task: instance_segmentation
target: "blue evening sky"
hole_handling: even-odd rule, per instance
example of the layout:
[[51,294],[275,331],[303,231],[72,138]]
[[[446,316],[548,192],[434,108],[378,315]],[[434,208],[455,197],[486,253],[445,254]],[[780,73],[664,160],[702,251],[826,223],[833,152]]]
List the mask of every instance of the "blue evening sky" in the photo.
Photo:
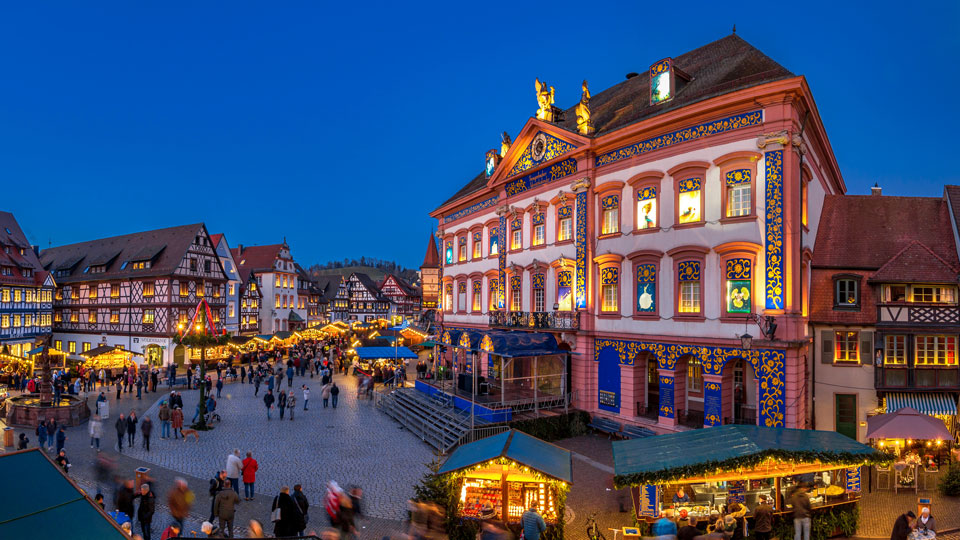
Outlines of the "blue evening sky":
[[763,3],[699,2],[435,2],[151,2],[7,2],[0,15],[0,207],[15,213],[31,241],[43,247],[204,220],[213,233],[224,232],[232,246],[279,242],[285,235],[302,265],[367,254],[418,267],[433,222],[427,214],[482,169],[484,151],[498,145],[502,130],[515,136],[535,109],[534,77],[555,86],[558,106],[569,107],[579,98],[580,81],[586,77],[594,94],[661,58],[675,56],[728,34],[735,22],[739,35],[795,73],[807,75],[850,193],[865,193],[878,181],[886,194],[939,196],[945,183],[958,183],[956,140],[960,4],[952,2],[846,6],[844,2]]

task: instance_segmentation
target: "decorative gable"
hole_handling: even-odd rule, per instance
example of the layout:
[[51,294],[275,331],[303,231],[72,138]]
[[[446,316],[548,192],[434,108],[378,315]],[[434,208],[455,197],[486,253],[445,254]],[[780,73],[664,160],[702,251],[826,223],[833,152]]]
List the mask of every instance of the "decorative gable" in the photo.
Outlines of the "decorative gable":
[[551,160],[575,149],[576,146],[568,142],[553,136],[540,130],[525,149],[510,171],[507,176],[513,176]]

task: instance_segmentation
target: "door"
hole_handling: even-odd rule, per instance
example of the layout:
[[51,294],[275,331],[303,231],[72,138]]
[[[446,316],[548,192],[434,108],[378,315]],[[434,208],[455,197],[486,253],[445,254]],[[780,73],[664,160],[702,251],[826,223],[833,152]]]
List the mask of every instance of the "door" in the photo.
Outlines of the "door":
[[182,345],[177,345],[174,349],[174,361],[178,369],[183,367],[185,362],[185,347]]
[[835,431],[856,440],[857,438],[857,396],[854,394],[835,394]]
[[659,381],[658,362],[656,358],[651,355],[647,362],[647,415],[659,416]]

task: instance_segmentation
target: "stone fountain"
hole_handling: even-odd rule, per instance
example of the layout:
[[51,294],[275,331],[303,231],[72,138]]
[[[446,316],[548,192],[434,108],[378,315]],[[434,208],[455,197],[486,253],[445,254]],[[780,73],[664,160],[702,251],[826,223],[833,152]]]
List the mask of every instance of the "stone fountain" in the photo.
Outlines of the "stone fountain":
[[90,411],[86,401],[74,395],[62,394],[59,405],[54,405],[54,399],[52,379],[51,360],[49,353],[51,339],[49,335],[44,337],[41,344],[42,350],[38,362],[41,372],[40,390],[39,394],[25,394],[5,400],[3,409],[7,426],[32,427],[38,425],[40,420],[54,418],[59,425],[72,426],[79,425],[89,419]]

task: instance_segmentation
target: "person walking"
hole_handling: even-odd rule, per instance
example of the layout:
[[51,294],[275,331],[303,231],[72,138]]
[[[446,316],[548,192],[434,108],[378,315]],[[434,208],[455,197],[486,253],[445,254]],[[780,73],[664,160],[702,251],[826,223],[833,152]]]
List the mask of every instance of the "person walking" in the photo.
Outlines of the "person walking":
[[794,540],[801,540],[801,535],[803,540],[810,540],[810,535],[811,521],[810,517],[811,511],[811,504],[807,494],[805,485],[801,485],[794,493],[792,497],[794,527],[795,531]]
[[46,449],[46,444],[48,435],[47,430],[47,426],[45,421],[41,420],[36,428],[35,432],[36,436],[37,434],[39,447],[42,451]]
[[171,426],[173,431],[174,439],[178,438],[178,434],[182,437],[182,430],[184,418],[181,407],[174,407],[171,411]]
[[190,510],[195,499],[193,492],[189,489],[186,480],[179,477],[174,480],[174,486],[171,490],[168,496],[167,503],[171,517],[179,526],[178,531],[183,529],[185,520],[189,514]]
[[239,481],[241,473],[243,467],[243,463],[240,457],[240,453],[239,449],[234,449],[232,453],[227,455],[225,468],[227,479],[229,480],[234,491],[239,495]]
[[258,469],[258,462],[253,458],[251,452],[247,452],[245,458],[242,462],[242,474],[244,485],[244,489],[245,493],[244,500],[250,501],[254,499],[255,484],[256,478],[256,473]]
[[289,412],[290,420],[292,421],[294,420],[294,416],[296,405],[296,399],[293,390],[290,390],[288,395],[286,404]]
[[127,427],[127,423],[125,418],[123,414],[120,414],[115,424],[115,428],[117,433],[118,439],[118,451],[122,454],[123,442],[124,438],[126,434]]
[[125,514],[128,518],[132,520],[136,518],[134,503],[134,480],[128,479],[123,482],[122,486],[118,491],[115,498],[115,502],[117,509]]
[[56,433],[56,454],[59,454],[64,448],[67,437],[65,431],[65,429],[62,425]]
[[754,510],[754,532],[757,540],[770,540],[773,524],[774,515],[772,506],[770,505],[766,495],[760,495],[760,503]]
[[255,397],[257,397],[261,383],[261,377],[259,373],[254,376],[254,380],[253,380],[255,392]]
[[321,391],[322,407],[327,409],[331,393],[331,385],[328,383],[322,386]]
[[292,365],[287,368],[286,373],[288,385],[288,388],[292,388],[293,379],[294,373],[294,369]]
[[217,391],[216,396],[218,399],[221,398],[221,394],[223,386],[223,382],[222,378],[218,377],[217,381],[216,386]]
[[90,447],[93,448],[95,444],[97,451],[100,452],[100,440],[102,436],[102,430],[103,428],[102,421],[99,415],[94,415],[89,423]]
[[150,440],[152,433],[153,424],[149,417],[150,416],[145,416],[141,423],[141,431],[143,440],[142,442],[142,446],[148,453],[150,450]]
[[303,411],[307,411],[308,409],[308,403],[310,395],[310,389],[305,385],[303,385],[302,388],[304,403]]
[[340,390],[336,383],[332,381],[330,391],[332,408],[336,409],[337,407]]
[[127,418],[127,422],[128,444],[130,448],[133,448],[134,442],[135,442],[136,430],[138,422],[135,411],[131,410],[131,411]]
[[140,524],[141,528],[143,540],[151,540],[152,521],[155,512],[156,498],[148,483],[143,483],[140,487],[140,492],[134,497],[140,499],[140,503],[137,509],[136,517]]
[[140,400],[142,399],[142,392],[144,384],[144,382],[142,378],[138,376],[136,380],[137,399]]
[[263,399],[265,405],[267,410],[267,414],[268,422],[271,418],[271,414],[273,406],[275,399],[272,392],[269,388]]
[[539,540],[540,536],[546,531],[546,525],[542,517],[537,510],[537,505],[534,501],[530,506],[521,516],[521,527],[524,540]]
[[279,414],[280,420],[284,420],[284,414],[286,406],[286,395],[282,388],[278,391],[277,406],[279,410]]
[[168,406],[167,401],[163,401],[158,411],[158,417],[161,423],[161,439],[166,439],[170,437],[171,417],[171,412]]
[[279,509],[279,518],[274,521],[274,533],[276,537],[292,536],[296,536],[299,530],[304,530],[303,517],[299,507],[290,494],[289,487],[283,486],[278,494],[273,500],[271,508],[272,513]]
[[299,484],[295,484],[292,496],[302,514],[303,518],[302,522],[303,528],[298,531],[297,535],[302,537],[309,519],[308,511],[309,509],[309,502],[302,490],[302,486]]
[[240,501],[239,496],[235,490],[237,486],[232,486],[231,480],[227,479],[224,482],[224,488],[216,495],[214,503],[214,514],[218,518],[220,530],[225,532],[228,537],[233,537],[233,526],[236,510],[236,506]]

